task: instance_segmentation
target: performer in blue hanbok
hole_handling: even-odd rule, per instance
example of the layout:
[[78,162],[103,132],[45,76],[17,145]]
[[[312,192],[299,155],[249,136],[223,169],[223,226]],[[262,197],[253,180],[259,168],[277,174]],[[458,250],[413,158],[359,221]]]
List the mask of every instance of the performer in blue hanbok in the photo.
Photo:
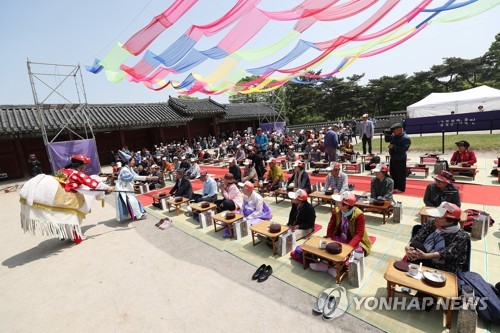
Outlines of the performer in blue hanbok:
[[133,183],[135,181],[156,181],[158,177],[144,176],[140,176],[134,171],[135,162],[135,158],[121,151],[119,151],[120,158],[123,160],[124,164],[120,171],[115,187],[116,191],[125,191],[123,192],[116,192],[116,217],[117,221],[122,221],[128,218],[135,220],[142,220],[147,218],[147,215],[143,207],[136,197],[135,198]]

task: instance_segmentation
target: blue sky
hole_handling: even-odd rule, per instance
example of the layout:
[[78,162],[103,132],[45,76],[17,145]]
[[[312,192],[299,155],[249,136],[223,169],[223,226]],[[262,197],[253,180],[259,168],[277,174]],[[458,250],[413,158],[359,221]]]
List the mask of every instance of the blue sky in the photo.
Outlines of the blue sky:
[[[125,42],[137,31],[150,22],[152,18],[165,10],[174,1],[102,0],[73,1],[69,0],[19,1],[3,1],[0,12],[0,40],[3,47],[2,64],[3,79],[0,83],[0,104],[34,104],[26,63],[28,58],[32,61],[54,64],[82,65],[83,79],[88,103],[149,103],[166,101],[169,95],[178,96],[175,91],[168,88],[158,92],[150,90],[140,84],[129,83],[125,80],[119,83],[110,83],[103,74],[91,74],[84,70],[83,65],[91,65],[94,58],[103,58],[116,42]],[[388,52],[366,59],[358,60],[338,76],[346,76],[365,73],[365,81],[385,75],[392,75],[427,70],[433,65],[440,64],[445,57],[473,58],[484,54],[494,40],[494,36],[500,32],[500,5],[478,16],[460,22],[432,24],[415,37]],[[149,48],[154,51],[161,52],[180,36],[190,25],[207,23],[222,15],[234,4],[236,0],[200,0],[176,25],[165,32]],[[300,38],[312,41],[328,40],[363,22],[365,16],[359,15],[336,23],[320,23]],[[273,34],[285,33],[290,30],[292,23],[273,23],[268,26],[251,41],[245,48],[257,47],[269,44],[274,40]],[[302,1],[262,0],[259,7],[268,10],[280,10],[292,7]],[[392,17],[397,17],[416,4],[415,0],[402,0]],[[196,47],[201,50],[216,45],[222,35],[203,39]],[[209,62],[195,70],[203,75],[213,69],[214,63]],[[325,72],[335,67],[339,61],[335,59],[325,64]],[[43,84],[36,82],[37,92],[47,94]],[[227,102],[227,96],[214,96],[215,100],[223,103]],[[65,103],[55,95],[50,102]],[[56,79],[47,77],[51,84],[60,83]],[[63,72],[61,68],[47,67],[59,73]],[[139,58],[127,64],[133,65]],[[70,94],[68,86],[64,93]],[[445,2],[437,1],[436,6]]]

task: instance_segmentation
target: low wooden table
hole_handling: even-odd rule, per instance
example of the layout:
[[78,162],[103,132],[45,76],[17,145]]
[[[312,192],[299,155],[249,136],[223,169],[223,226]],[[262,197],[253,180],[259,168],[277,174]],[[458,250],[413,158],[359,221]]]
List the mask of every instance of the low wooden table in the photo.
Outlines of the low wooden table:
[[367,155],[364,154],[360,155],[361,159],[361,163],[363,163],[371,161],[371,159],[376,155],[365,154]]
[[329,243],[334,241],[321,237],[313,236],[302,245],[303,261],[304,269],[307,269],[309,265],[308,259],[315,261],[322,260],[328,261],[331,265],[335,267],[337,271],[337,283],[339,283],[345,278],[347,271],[346,263],[348,260],[350,254],[353,250],[353,247],[347,244],[342,244],[342,253],[334,255],[329,253],[324,249],[320,249],[319,244],[320,240],[327,240]]
[[[157,207],[161,207],[161,200],[164,199],[168,198],[169,194],[166,192],[161,192],[152,196],[153,200],[153,205]],[[159,195],[162,193],[163,193],[163,195]]]
[[370,199],[363,199],[363,198],[358,200],[355,204],[355,206],[359,208],[364,212],[369,212],[378,213],[383,215],[383,224],[386,224],[388,217],[389,219],[390,213],[390,209],[392,205],[391,201],[386,200],[384,201],[384,205],[380,206],[374,205]]
[[425,154],[419,156],[420,160],[420,164],[424,164],[428,163],[432,164],[436,163],[439,158],[439,155],[437,154]]
[[190,205],[194,213],[195,212],[200,213],[200,214],[210,210],[212,210],[216,211],[216,204],[214,203],[209,202],[209,206],[205,208],[201,207],[199,203],[194,203]]
[[175,198],[174,198],[167,200],[166,199],[168,213],[169,211],[170,213],[171,206],[173,206],[175,207],[176,215],[179,215],[180,213],[180,208],[182,204],[186,204],[189,203],[190,200],[186,198],[183,197],[181,201],[177,202],[175,200]]
[[[218,214],[217,214],[212,217],[215,232],[217,232],[226,228],[228,228],[229,232],[230,238],[234,238],[233,237],[232,223],[236,222],[242,219],[243,219],[244,215],[236,213],[234,218],[232,219],[226,219],[224,215],[228,212],[222,212]],[[217,224],[221,224],[222,228],[218,229],[217,228]],[[225,223],[225,225],[222,224]]]
[[[423,224],[430,215],[427,212],[428,209],[435,209],[435,207],[434,207],[425,206],[421,208],[419,212],[421,225],[422,224]],[[467,220],[467,213],[464,211],[462,211],[460,220],[459,222],[461,226],[461,228],[463,228],[464,224]]]
[[320,169],[323,169],[329,166],[329,163],[327,162],[314,162],[314,169],[319,172]]
[[313,200],[316,199],[317,199],[317,204],[312,206],[314,207],[318,206],[323,200],[328,202],[330,205],[331,210],[333,210],[333,206],[334,200],[332,199],[332,195],[327,195],[322,191],[316,191],[309,194],[309,196],[311,205],[313,204]]
[[429,173],[429,166],[425,165],[412,165],[406,167],[407,173],[408,174],[410,174],[412,172],[423,172],[425,173],[425,177],[428,177]]
[[[446,285],[443,287],[433,287],[427,284],[422,280],[418,280],[412,277],[407,276],[405,272],[397,270],[393,265],[396,260],[392,260],[389,264],[384,276],[387,282],[387,297],[390,298],[394,297],[395,286],[403,286],[438,298],[445,299],[449,306],[446,311],[446,327],[451,329],[451,322],[452,308],[450,302],[452,299],[458,297],[458,288],[457,279],[455,275],[451,273],[439,270],[436,270],[444,275],[446,276]],[[434,269],[423,266],[421,270],[435,270]]]
[[469,167],[465,167],[454,165],[450,165],[449,168],[451,173],[457,173],[465,171],[472,171],[472,175],[461,175],[459,176],[472,177],[473,180],[475,180],[476,173],[477,167],[476,165],[473,165]]
[[[274,193],[275,199],[277,204],[281,202],[286,200],[288,197],[288,190],[278,189],[274,191]],[[278,201],[278,198],[280,198],[282,199]]]
[[354,171],[354,173],[361,173],[362,171],[362,166],[365,164],[358,162],[354,163],[348,162],[344,163],[342,163],[342,170],[343,172]]
[[256,235],[261,235],[268,238],[271,242],[273,247],[273,252],[275,256],[277,253],[276,242],[279,236],[288,231],[290,227],[281,224],[281,231],[277,233],[270,233],[269,228],[270,220],[264,220],[250,227],[252,238],[253,246],[261,243],[260,239],[258,242],[255,241]]

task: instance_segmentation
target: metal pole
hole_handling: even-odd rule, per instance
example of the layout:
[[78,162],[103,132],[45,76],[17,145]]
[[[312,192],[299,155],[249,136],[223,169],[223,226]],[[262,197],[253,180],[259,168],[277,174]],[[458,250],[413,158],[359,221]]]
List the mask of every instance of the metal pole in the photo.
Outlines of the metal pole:
[[492,134],[493,128],[493,119],[490,119],[490,134]]
[[445,131],[442,131],[442,154],[446,153],[445,152]]
[[380,133],[380,155],[382,152],[382,147],[383,137],[383,133]]

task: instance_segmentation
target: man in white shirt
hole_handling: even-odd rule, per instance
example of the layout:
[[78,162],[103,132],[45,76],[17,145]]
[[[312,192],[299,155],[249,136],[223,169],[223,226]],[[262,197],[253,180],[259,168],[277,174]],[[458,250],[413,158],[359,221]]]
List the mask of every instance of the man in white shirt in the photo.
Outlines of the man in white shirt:
[[198,162],[199,161],[195,158],[191,158],[191,163],[192,163],[188,171],[187,172],[188,177],[191,179],[195,179],[199,178],[200,174],[200,168]]
[[364,114],[362,118],[363,118],[363,120],[360,125],[360,134],[359,136],[362,141],[363,151],[363,155],[366,155],[367,152],[366,147],[367,142],[368,144],[368,151],[371,156],[372,154],[372,139],[374,135],[374,125],[372,121],[368,120],[368,114]]

